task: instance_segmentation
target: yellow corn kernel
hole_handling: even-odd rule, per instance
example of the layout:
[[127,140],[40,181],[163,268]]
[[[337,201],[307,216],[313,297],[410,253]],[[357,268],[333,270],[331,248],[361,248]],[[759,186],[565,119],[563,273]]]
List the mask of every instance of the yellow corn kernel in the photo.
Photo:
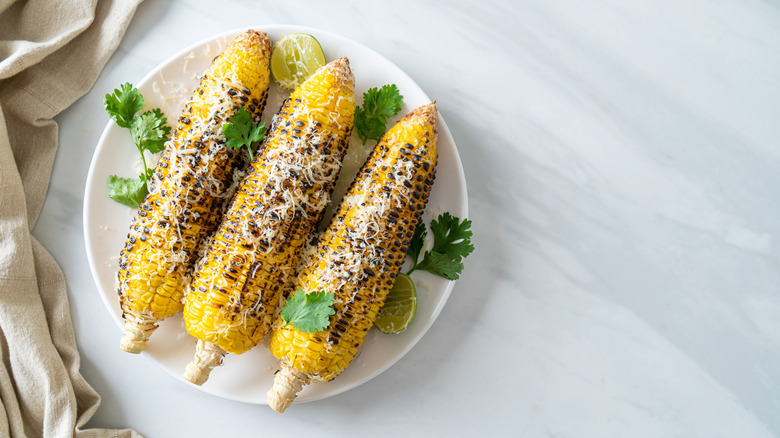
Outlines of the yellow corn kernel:
[[[220,364],[224,353],[240,354],[255,346],[267,334],[282,293],[289,284],[300,257],[303,244],[319,223],[326,207],[347,148],[354,117],[354,80],[347,58],[342,58],[320,68],[295,90],[273,119],[268,136],[260,147],[197,271],[189,288],[184,310],[185,327],[189,333],[200,340],[195,360],[186,368],[185,378],[197,384],[204,383],[212,369]],[[210,362],[203,357],[209,357],[217,362]]]
[[285,326],[280,317],[275,323],[270,339],[270,350],[280,361],[280,371],[276,373],[274,386],[268,393],[268,405],[280,412],[284,411],[304,385],[311,381],[328,381],[340,374],[357,354],[364,339],[394,282],[426,203],[435,174],[437,155],[436,107],[432,102],[409,113],[388,131],[374,149],[344,197],[330,224],[321,237],[310,257],[302,261],[300,273],[293,284],[292,290],[302,289],[307,292],[324,291],[333,293],[335,314],[331,316],[328,327],[316,333],[307,333],[296,330],[293,323]]
[[243,106],[259,119],[265,104],[270,78],[269,64],[271,44],[265,33],[250,31],[241,35],[214,60],[185,108],[171,137],[165,147],[150,184],[150,193],[140,206],[131,226],[126,243],[120,254],[117,288],[125,322],[125,334],[120,345],[123,350],[134,353],[142,351],[149,336],[156,327],[155,323],[177,313],[183,307],[184,287],[189,279],[201,243],[217,228],[223,207],[230,195],[234,172],[242,163],[243,152],[230,150],[215,133],[221,132],[222,123]]

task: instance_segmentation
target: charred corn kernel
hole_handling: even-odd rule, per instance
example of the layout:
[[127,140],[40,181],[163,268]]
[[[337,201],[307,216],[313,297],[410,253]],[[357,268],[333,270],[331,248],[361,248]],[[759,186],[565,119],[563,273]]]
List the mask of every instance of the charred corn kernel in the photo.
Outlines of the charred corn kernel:
[[335,294],[334,311],[327,328],[316,333],[301,332],[277,318],[270,339],[270,351],[280,360],[280,371],[276,373],[273,387],[268,393],[268,405],[282,413],[309,381],[329,381],[342,372],[358,352],[401,267],[416,226],[425,207],[434,177],[437,158],[437,114],[435,104],[431,103],[409,113],[388,131],[374,149],[347,192],[331,222],[319,240],[315,250],[302,259],[300,272],[293,284],[292,290],[323,291]]
[[140,206],[131,226],[126,243],[120,254],[117,290],[125,322],[125,333],[120,344],[123,350],[134,353],[142,351],[157,322],[170,316],[182,309],[184,291],[202,243],[215,230],[234,187],[235,170],[242,165],[243,153],[227,148],[221,135],[222,125],[242,106],[259,119],[266,101],[270,78],[269,65],[271,42],[264,33],[249,31],[240,36],[213,62],[185,107],[171,138],[167,142],[150,184],[150,193]]
[[185,327],[190,334],[199,339],[195,359],[187,368],[184,377],[197,385],[204,383],[212,369],[220,364],[225,352],[240,354],[250,349],[262,340],[268,331],[275,311],[300,259],[301,249],[320,221],[327,205],[347,147],[354,117],[354,80],[347,58],[342,58],[320,68],[292,93],[273,120],[268,136],[259,148],[256,156],[238,190],[189,286],[184,311]]

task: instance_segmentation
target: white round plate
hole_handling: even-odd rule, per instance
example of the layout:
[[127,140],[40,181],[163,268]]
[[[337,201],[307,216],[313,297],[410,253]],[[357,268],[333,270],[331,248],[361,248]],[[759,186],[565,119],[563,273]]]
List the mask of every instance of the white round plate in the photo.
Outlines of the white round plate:
[[[85,190],[84,215],[84,231],[89,264],[99,292],[108,310],[121,330],[123,322],[115,287],[117,260],[135,211],[113,201],[108,197],[107,178],[112,174],[135,178],[138,173],[132,165],[140,160],[128,132],[109,121],[99,141],[90,167]],[[414,272],[413,277],[418,285],[418,306],[415,319],[405,332],[395,335],[385,335],[372,328],[367,336],[363,349],[347,370],[331,382],[308,385],[301,393],[295,403],[320,399],[346,391],[378,375],[397,361],[416,344],[432,324],[446,302],[455,283],[424,272]],[[312,28],[284,25],[263,25],[253,29],[267,32],[273,42],[290,33],[303,32],[314,35],[321,43],[328,61],[347,56],[356,79],[356,102],[362,104],[362,94],[370,88],[395,83],[404,97],[404,106],[397,116],[388,122],[388,127],[409,111],[432,100],[407,74],[390,61],[367,47],[339,35]],[[183,50],[159,65],[137,84],[149,107],[159,107],[165,112],[171,125],[175,123],[183,105],[195,88],[199,79],[217,53],[245,29],[237,29],[207,39]],[[211,394],[233,400],[257,404],[265,404],[267,390],[272,386],[274,372],[277,368],[277,360],[267,350],[267,340],[243,355],[227,355],[223,366],[214,370],[209,380],[200,389]],[[439,121],[439,159],[436,177],[425,217],[426,222],[445,210],[461,218],[467,217],[467,201],[465,177],[453,138],[440,116]],[[150,340],[144,353],[168,372],[183,382],[182,373],[195,352],[195,340],[185,330],[180,313],[160,323]],[[287,94],[273,83],[263,119],[268,124],[271,117]],[[351,149],[360,150],[357,135],[353,135]],[[121,336],[117,330],[117,347]]]

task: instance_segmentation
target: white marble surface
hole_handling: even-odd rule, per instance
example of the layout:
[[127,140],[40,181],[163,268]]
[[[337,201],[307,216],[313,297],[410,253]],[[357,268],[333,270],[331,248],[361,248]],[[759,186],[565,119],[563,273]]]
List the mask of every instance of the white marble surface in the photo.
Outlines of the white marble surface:
[[[89,426],[133,428],[148,437],[209,436],[381,436],[666,437],[767,437],[780,435],[780,71],[780,7],[772,0],[547,1],[401,2],[271,2],[149,1],[141,5],[122,43],[91,92],[58,117],[61,143],[46,204],[34,233],[59,261],[66,275],[84,375],[104,399]],[[210,396],[173,379],[149,360],[118,351],[119,331],[101,302],[87,266],[82,229],[83,188],[90,159],[106,119],[101,96],[124,81],[137,81],[169,55],[212,34],[242,26],[277,23],[308,25],[336,32],[375,49],[396,63],[437,100],[464,162],[476,248],[451,298],[431,330],[410,353],[382,375],[357,388],[326,400],[299,405],[280,416],[266,407],[233,402]]]

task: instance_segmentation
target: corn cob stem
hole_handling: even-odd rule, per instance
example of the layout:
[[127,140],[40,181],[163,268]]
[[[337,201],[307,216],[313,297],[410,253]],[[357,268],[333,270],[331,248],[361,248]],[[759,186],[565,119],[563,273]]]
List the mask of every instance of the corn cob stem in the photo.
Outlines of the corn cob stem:
[[184,374],[185,379],[195,384],[200,386],[207,380],[212,369],[221,365],[226,354],[225,350],[214,344],[199,339],[197,343],[195,358],[187,367]]
[[271,408],[282,414],[296,398],[298,393],[302,390],[303,387],[311,382],[311,378],[308,373],[298,370],[292,366],[286,358],[280,361],[280,370],[275,374],[273,387],[267,392],[267,402]]
[[125,333],[120,342],[120,348],[127,352],[137,354],[144,350],[148,339],[151,334],[157,327],[156,325],[157,319],[147,312],[142,312],[131,310],[127,310],[124,315],[125,321],[124,327]]

